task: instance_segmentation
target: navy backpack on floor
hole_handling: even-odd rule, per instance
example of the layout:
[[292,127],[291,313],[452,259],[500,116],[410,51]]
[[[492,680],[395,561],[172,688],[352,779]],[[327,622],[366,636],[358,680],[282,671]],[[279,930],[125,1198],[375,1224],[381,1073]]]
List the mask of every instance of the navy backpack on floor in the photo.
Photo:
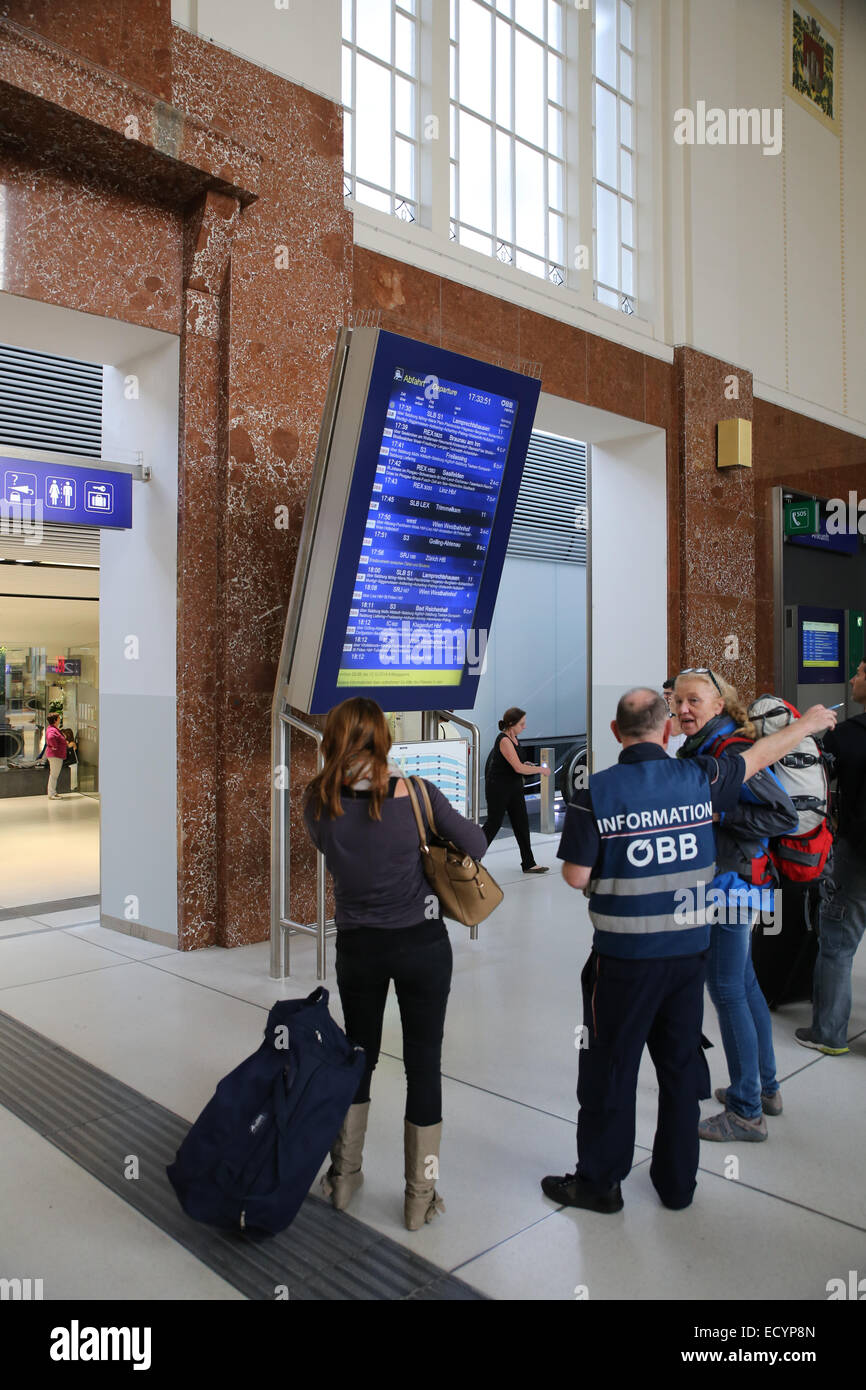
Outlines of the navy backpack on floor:
[[349,1042],[328,1011],[328,991],[321,986],[305,999],[280,1001],[269,1012],[264,1040],[258,1050],[223,1079],[187,1135],[167,1173],[186,1214],[198,1220],[256,1237],[276,1234],[286,1228],[295,1217],[351,1106],[364,1069],[365,1051]]

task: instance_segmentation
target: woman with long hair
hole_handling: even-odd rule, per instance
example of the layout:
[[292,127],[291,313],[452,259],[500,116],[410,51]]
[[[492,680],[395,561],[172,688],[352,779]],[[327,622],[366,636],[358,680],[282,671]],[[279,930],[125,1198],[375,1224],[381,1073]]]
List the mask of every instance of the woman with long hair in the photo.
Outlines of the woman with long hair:
[[[347,1036],[366,1050],[366,1068],[357,1093],[331,1153],[331,1165],[321,1184],[337,1209],[344,1209],[363,1180],[361,1166],[369,1110],[371,1081],[380,1050],[384,1012],[390,983],[393,979],[401,1016],[407,1091],[404,1127],[405,1195],[404,1220],[408,1230],[417,1230],[444,1207],[435,1190],[442,1128],[441,1052],[452,969],[452,952],[448,933],[422,868],[417,824],[401,770],[389,761],[391,737],[383,712],[373,700],[358,697],[346,700],[328,714],[322,740],[323,767],[307,788],[304,817],[313,844],[322,852],[333,879],[336,903],[336,973]],[[486,852],[487,843],[480,827],[458,814],[435,785],[425,780],[438,832],[475,858]]]
[[500,733],[488,758],[485,773],[485,786],[487,806],[487,818],[482,829],[488,846],[501,829],[504,817],[507,813],[521,853],[521,865],[524,873],[542,874],[548,871],[546,866],[537,865],[532,851],[528,817],[526,809],[523,777],[535,773],[548,776],[551,770],[545,766],[525,762],[520,758],[519,737],[526,725],[526,712],[518,707],[510,707],[498,723]]
[[[726,1109],[699,1124],[702,1139],[729,1142],[733,1140],[763,1141],[768,1137],[765,1114],[779,1115],[783,1107],[777,1078],[769,1009],[756,978],[751,957],[751,931],[759,911],[773,896],[764,885],[773,883],[772,870],[766,852],[768,838],[795,830],[799,819],[792,802],[769,767],[743,783],[736,811],[723,813],[717,828],[716,875],[707,890],[709,903],[717,905],[711,936],[706,986],[717,1010],[731,1084],[714,1092]],[[709,668],[692,668],[679,674],[674,685],[674,702],[681,730],[687,738],[677,757],[735,755],[757,735],[733,686]]]

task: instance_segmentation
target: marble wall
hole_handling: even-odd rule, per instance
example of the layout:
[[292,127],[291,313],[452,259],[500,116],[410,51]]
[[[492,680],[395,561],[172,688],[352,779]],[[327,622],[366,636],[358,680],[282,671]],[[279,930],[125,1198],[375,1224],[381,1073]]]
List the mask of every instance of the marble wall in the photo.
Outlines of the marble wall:
[[78,54],[167,101],[171,99],[171,0],[58,0],[0,0],[0,17],[13,21],[71,52]]

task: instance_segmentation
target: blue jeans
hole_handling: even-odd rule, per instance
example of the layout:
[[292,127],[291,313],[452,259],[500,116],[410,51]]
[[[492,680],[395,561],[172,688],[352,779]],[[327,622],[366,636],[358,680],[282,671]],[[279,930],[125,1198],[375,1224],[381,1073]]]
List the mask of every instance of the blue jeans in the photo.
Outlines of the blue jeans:
[[843,1048],[847,1045],[847,1032],[851,1009],[851,981],[853,958],[866,928],[866,864],[843,838],[835,844],[833,874],[835,886],[833,894],[821,909],[818,922],[819,945],[813,983],[812,1037],[828,1046]]
[[[755,976],[751,955],[751,927],[754,914],[741,912],[738,905],[730,904],[726,915],[731,921],[713,923],[706,984],[717,1011],[730,1079],[727,1098],[727,1108],[745,1118],[756,1119],[762,1114],[761,1093],[772,1095],[779,1089],[772,1038],[772,1023],[768,1006]],[[748,916],[748,921],[739,921],[741,916]]]

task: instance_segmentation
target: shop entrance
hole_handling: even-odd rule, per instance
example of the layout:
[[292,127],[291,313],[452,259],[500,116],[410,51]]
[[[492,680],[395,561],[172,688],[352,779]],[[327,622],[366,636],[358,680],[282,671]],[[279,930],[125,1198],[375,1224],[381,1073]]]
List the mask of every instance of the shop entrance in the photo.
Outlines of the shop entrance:
[[[176,728],[178,341],[175,335],[4,294],[0,296],[0,454],[0,678],[0,939],[53,929],[112,930],[177,943]],[[54,712],[72,733],[73,755],[60,773],[57,801],[47,798],[49,766],[40,766],[48,717]],[[23,516],[28,487],[42,506],[42,516]]]

